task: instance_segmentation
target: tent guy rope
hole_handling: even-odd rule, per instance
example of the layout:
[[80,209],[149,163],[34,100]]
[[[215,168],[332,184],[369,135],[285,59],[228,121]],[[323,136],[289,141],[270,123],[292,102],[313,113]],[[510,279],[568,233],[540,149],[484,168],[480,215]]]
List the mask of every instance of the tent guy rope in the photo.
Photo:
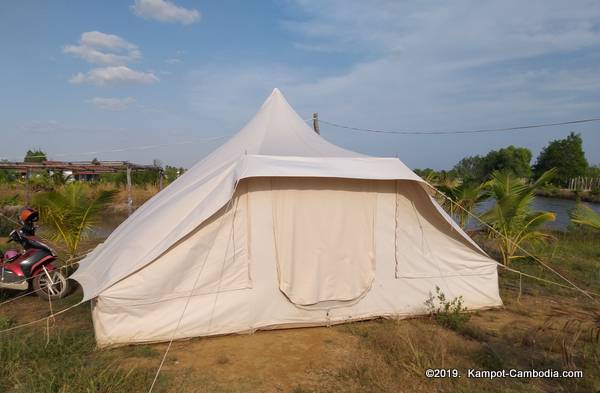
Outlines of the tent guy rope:
[[[147,393],[152,393],[165,362],[168,354],[172,346],[175,336],[179,329],[184,316],[186,312],[193,294],[194,289],[195,289],[207,263],[210,252],[210,249],[206,254],[204,261],[196,277],[193,285],[186,299],[186,302],[180,315],[176,326],[173,330],[168,345],[162,358],[151,385]],[[239,183],[239,179],[234,185],[232,194],[228,202],[225,207],[224,211],[227,211],[231,206]],[[217,236],[221,229],[225,220],[223,215],[220,220],[218,228],[215,233],[215,237]],[[213,308],[217,305],[214,303]]]
[[[6,304],[27,296],[38,292],[43,290],[43,288],[38,288],[40,289],[27,291],[22,294],[19,295],[2,302],[0,302],[0,307]],[[78,257],[76,262],[69,263],[65,265],[61,265],[60,268],[64,268],[76,265],[79,263],[78,261],[85,257],[88,254]],[[45,274],[43,271],[39,273],[31,276],[29,279],[32,279],[40,275]]]
[[60,315],[84,303],[85,302],[80,302],[75,304],[57,312],[45,317],[29,322],[15,326],[2,330],[0,330],[0,335],[7,332],[16,330],[29,326],[45,321],[49,319],[52,319],[59,315]]
[[[479,217],[458,204],[449,197],[429,183],[426,183],[435,191],[444,198],[448,200],[451,204],[455,204],[459,208],[475,219],[487,228],[512,243],[515,247],[553,273],[569,284],[571,289],[575,289],[583,294],[587,297],[596,302],[598,301],[593,296],[600,297],[600,294],[584,290],[560,273],[537,257],[529,252],[519,245],[484,221]],[[549,283],[565,287],[567,286],[554,282],[533,276],[527,274],[511,268],[496,261],[496,264],[508,270]]]

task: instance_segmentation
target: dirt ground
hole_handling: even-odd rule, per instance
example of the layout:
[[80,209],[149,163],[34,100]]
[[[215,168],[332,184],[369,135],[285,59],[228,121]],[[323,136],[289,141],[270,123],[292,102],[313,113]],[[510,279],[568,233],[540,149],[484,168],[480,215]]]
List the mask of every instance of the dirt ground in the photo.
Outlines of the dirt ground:
[[[446,329],[428,318],[401,320],[376,320],[326,327],[260,331],[253,334],[202,338],[174,342],[161,373],[156,391],[163,392],[406,392],[520,392],[600,392],[600,351],[583,334],[569,350],[569,340],[575,332],[563,330],[567,319],[582,313],[599,311],[598,306],[579,297],[550,295],[540,296],[539,289],[527,284],[519,300],[518,290],[504,285],[502,292],[505,308],[475,312],[466,326],[458,331]],[[96,358],[110,359],[113,366],[128,374],[133,370],[144,371],[136,386],[149,386],[167,346],[163,344],[129,346],[103,350],[83,349],[81,356],[88,356],[92,363]],[[500,369],[580,369],[584,371],[584,379],[518,379],[475,380],[466,378],[467,368],[491,370]],[[49,315],[48,303],[34,296],[29,296],[2,306],[0,314],[18,324]],[[86,332],[91,335],[92,328],[88,305],[85,304],[57,318],[50,332]],[[429,379],[424,376],[426,368],[458,368],[463,375],[460,379]],[[75,303],[80,295],[53,305],[56,311]],[[45,326],[31,327],[33,333],[44,334]],[[565,351],[570,351],[571,365]]]

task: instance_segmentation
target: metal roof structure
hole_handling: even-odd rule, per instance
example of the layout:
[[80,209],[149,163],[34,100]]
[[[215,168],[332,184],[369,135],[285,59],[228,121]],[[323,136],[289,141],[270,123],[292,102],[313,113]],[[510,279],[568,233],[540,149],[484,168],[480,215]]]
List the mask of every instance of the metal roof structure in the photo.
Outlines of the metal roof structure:
[[73,171],[74,173],[97,174],[123,172],[128,170],[161,170],[161,168],[153,165],[142,165],[133,163],[126,161],[72,161],[68,162],[58,161],[28,162],[0,162],[0,169],[18,170],[24,172],[39,170],[50,170]]
[[131,171],[148,170],[158,171],[159,185],[159,189],[162,189],[163,179],[163,170],[160,166],[135,164],[127,161],[73,161],[69,162],[55,161],[29,162],[16,162],[0,161],[0,170],[5,169],[18,171],[24,174],[26,179],[25,184],[26,191],[25,196],[26,203],[28,206],[31,200],[30,178],[32,173],[37,170],[71,171],[74,176],[83,175],[90,175],[110,173],[126,172],[127,178],[127,186],[128,198],[127,202],[129,215],[133,210],[133,202],[131,188]]

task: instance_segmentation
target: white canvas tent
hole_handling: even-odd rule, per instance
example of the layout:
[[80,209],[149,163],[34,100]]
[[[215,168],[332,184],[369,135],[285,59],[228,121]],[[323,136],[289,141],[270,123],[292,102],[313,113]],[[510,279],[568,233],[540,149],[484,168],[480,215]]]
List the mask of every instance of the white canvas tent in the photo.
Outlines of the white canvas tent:
[[429,293],[438,285],[448,297],[463,295],[466,307],[473,309],[500,306],[496,265],[429,196],[426,183],[398,159],[368,157],[331,144],[312,131],[276,88],[253,118],[239,133],[138,209],[83,261],[73,277],[84,289],[84,300],[92,299],[94,328],[99,346],[160,341],[183,338],[287,327],[326,325],[376,317],[401,317],[423,314]]

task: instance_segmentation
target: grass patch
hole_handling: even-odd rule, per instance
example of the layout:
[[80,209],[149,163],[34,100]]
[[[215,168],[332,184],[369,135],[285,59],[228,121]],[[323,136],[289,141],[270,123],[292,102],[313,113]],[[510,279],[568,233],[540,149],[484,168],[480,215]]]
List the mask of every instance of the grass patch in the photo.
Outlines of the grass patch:
[[13,326],[14,324],[14,320],[9,317],[0,315],[0,330],[4,330],[9,328]]
[[51,329],[51,336],[48,341],[42,327],[24,333],[23,330],[13,333],[5,334],[0,342],[0,358],[2,362],[0,369],[0,391],[20,393],[31,392],[103,392],[140,391],[146,390],[152,377],[147,370],[123,369],[119,367],[117,358],[112,358],[105,353],[94,351],[95,343],[93,335],[90,330],[73,330]]
[[142,345],[134,345],[127,347],[123,351],[126,357],[145,358],[154,358],[159,356],[161,354],[157,350],[150,345],[140,344]]

